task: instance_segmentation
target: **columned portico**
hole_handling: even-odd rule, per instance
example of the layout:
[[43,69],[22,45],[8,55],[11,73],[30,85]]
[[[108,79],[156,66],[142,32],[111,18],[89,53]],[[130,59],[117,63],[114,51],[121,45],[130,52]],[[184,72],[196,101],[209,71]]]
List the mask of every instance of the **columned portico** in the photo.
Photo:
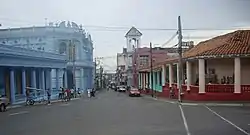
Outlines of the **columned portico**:
[[197,60],[199,61],[199,93],[205,93],[205,61],[206,60],[202,59]]
[[191,66],[191,62],[187,61],[186,63],[186,67],[187,79],[186,77],[187,81],[187,85],[186,83],[187,87],[187,90],[190,90],[191,80],[192,76],[191,71],[192,71]]
[[235,82],[234,89],[234,93],[241,93],[241,62],[240,58],[235,58],[234,61],[234,75],[235,73],[234,78]]

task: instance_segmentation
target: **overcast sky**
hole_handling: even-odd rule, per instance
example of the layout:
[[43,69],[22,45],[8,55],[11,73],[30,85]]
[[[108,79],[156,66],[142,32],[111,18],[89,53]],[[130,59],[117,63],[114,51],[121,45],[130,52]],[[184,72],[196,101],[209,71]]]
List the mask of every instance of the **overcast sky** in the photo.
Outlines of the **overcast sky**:
[[[250,0],[1,0],[0,9],[0,23],[2,24],[2,28],[11,27],[19,27],[45,25],[45,18],[48,18],[48,22],[59,22],[65,20],[73,21],[79,24],[83,24],[90,33],[94,42],[95,52],[95,56],[115,56],[117,52],[122,52],[122,47],[126,47],[126,41],[124,35],[131,26],[134,26],[138,28],[168,28],[172,29],[177,28],[177,19],[178,15],[181,15],[183,29],[192,28],[198,29],[205,28],[221,29],[228,28],[241,27],[249,28],[250,24]],[[176,31],[156,31],[140,30],[143,34],[142,39],[142,46],[148,46],[149,42],[151,41],[159,46],[167,41]],[[229,31],[199,31],[183,31],[184,40],[195,40],[196,42],[207,39],[200,37],[205,37],[209,38]],[[124,30],[109,31],[86,26],[117,26],[128,27],[128,29]],[[115,57],[102,61],[113,68],[116,64]],[[176,40],[175,40],[166,46],[171,46],[176,44]]]

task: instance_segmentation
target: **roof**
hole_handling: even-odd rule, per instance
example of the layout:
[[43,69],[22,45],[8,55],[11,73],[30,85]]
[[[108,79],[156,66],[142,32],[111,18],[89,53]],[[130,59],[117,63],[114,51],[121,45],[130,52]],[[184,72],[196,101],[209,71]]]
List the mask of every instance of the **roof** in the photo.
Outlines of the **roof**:
[[[183,54],[183,58],[190,58],[202,56],[219,56],[234,55],[238,56],[239,55],[250,55],[250,30],[238,30],[227,34],[216,37],[206,41],[201,42],[197,45]],[[163,64],[167,64],[178,61],[178,57],[173,57],[163,60],[157,60],[153,65],[153,69],[155,69],[160,68]],[[146,67],[144,68],[139,70],[142,71],[148,71],[150,67]]]
[[237,30],[237,31],[216,37],[206,41],[201,42],[197,45],[188,51],[183,54],[184,58],[196,57],[201,56],[211,56],[238,55],[250,54],[250,30]]
[[134,36],[142,36],[142,34],[139,30],[134,27],[133,27],[126,33],[125,37]]

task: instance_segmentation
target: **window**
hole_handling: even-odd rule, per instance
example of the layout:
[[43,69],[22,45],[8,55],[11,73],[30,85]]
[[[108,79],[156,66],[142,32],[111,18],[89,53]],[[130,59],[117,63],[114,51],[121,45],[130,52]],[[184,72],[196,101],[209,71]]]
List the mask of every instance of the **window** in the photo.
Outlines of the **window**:
[[66,43],[62,42],[59,46],[59,53],[62,54],[66,53],[66,49],[67,47]]
[[139,61],[140,66],[147,66],[148,64],[148,55],[142,55],[144,56],[140,56]]

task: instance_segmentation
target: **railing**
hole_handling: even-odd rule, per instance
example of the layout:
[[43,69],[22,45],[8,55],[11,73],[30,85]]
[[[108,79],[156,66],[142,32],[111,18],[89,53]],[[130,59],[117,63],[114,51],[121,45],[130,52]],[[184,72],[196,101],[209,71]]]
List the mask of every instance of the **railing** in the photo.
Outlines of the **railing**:
[[234,91],[234,85],[230,84],[207,84],[205,90],[205,92],[216,93],[233,93]]
[[241,85],[241,91],[244,92],[249,92],[250,94],[250,85]]

